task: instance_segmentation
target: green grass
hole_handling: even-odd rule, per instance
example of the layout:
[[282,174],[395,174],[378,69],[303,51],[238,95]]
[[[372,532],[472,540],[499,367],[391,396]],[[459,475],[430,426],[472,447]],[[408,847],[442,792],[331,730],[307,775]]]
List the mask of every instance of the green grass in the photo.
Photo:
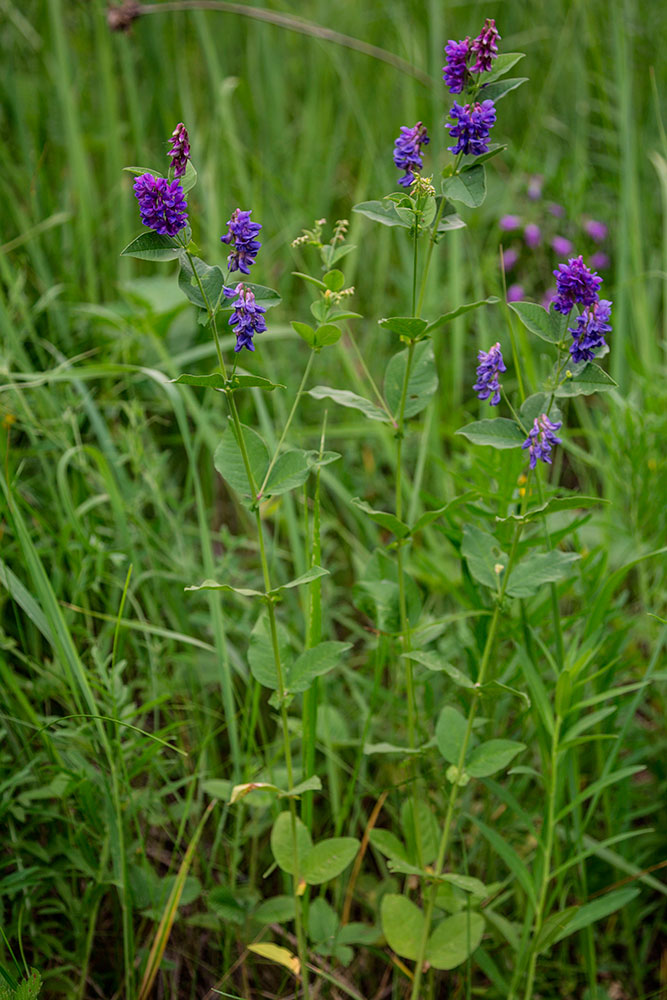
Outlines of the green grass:
[[[642,889],[624,908],[556,946],[538,962],[535,995],[595,998],[618,981],[630,998],[659,995],[661,949],[667,924],[665,848],[665,553],[667,526],[665,323],[664,147],[649,70],[664,93],[664,70],[654,53],[667,16],[657,3],[507,4],[496,9],[435,3],[273,5],[273,11],[305,18],[393,53],[433,80],[428,87],[416,75],[330,40],[227,13],[197,10],[146,15],[125,36],[108,32],[102,0],[83,5],[35,0],[26,8],[7,0],[0,35],[3,55],[0,283],[0,683],[2,687],[0,924],[15,955],[41,971],[48,996],[137,998],[151,946],[179,870],[184,890],[158,975],[160,996],[200,997],[213,988],[234,996],[291,995],[291,975],[244,950],[265,928],[253,915],[260,899],[290,893],[289,879],[273,868],[267,838],[280,806],[259,792],[230,808],[229,783],[286,780],[278,715],[248,671],[247,648],[257,609],[237,597],[183,591],[208,576],[254,587],[261,577],[253,519],[214,471],[211,458],[226,422],[222,406],[198,390],[168,383],[181,370],[211,370],[216,353],[176,286],[173,265],[149,265],[118,256],[139,228],[127,165],[159,162],[176,121],[187,121],[200,178],[191,204],[197,242],[210,262],[225,260],[219,238],[234,207],[250,207],[265,228],[260,278],[284,295],[249,369],[286,384],[288,392],[244,396],[241,417],[276,445],[306,360],[288,321],[307,318],[310,297],[290,272],[313,266],[308,252],[288,245],[315,218],[350,218],[350,240],[360,248],[345,261],[360,313],[354,336],[374,373],[398,346],[376,322],[409,304],[411,255],[395,234],[350,213],[354,202],[381,197],[396,184],[390,149],[400,126],[423,118],[433,135],[425,170],[442,158],[447,97],[440,71],[444,42],[473,33],[486,14],[497,16],[505,51],[524,50],[526,85],[500,105],[498,135],[509,151],[490,165],[490,197],[435,254],[423,314],[436,317],[459,303],[501,292],[498,217],[524,208],[526,176],[543,173],[547,199],[562,203],[573,226],[588,214],[609,223],[612,266],[604,277],[615,312],[609,367],[620,389],[570,405],[571,433],[557,460],[554,481],[610,502],[583,518],[570,540],[584,554],[576,577],[560,590],[568,662],[591,650],[579,695],[614,709],[595,730],[618,737],[565,753],[553,773],[546,711],[554,696],[553,649],[547,590],[503,623],[495,678],[531,694],[531,710],[507,692],[483,707],[488,734],[528,744],[527,763],[551,781],[561,807],[609,769],[643,765],[636,778],[603,789],[557,829],[550,906],[554,911],[627,885]],[[316,618],[296,591],[287,592],[278,610],[293,648],[332,637],[354,644],[348,661],[304,700],[305,756],[296,769],[320,774],[325,788],[301,803],[315,836],[362,836],[381,794],[388,793],[376,825],[399,832],[401,808],[411,798],[411,765],[362,751],[365,743],[409,741],[393,640],[378,632],[360,593],[368,560],[388,539],[349,502],[355,496],[392,511],[396,445],[386,428],[329,406],[325,445],[344,457],[321,472],[321,564],[330,571]],[[410,429],[403,448],[416,485],[405,485],[404,504],[412,516],[474,488],[491,514],[502,511],[522,467],[519,458],[474,450],[453,432],[481,412],[471,390],[475,352],[503,331],[502,311],[486,309],[457,321],[436,340],[440,387],[420,438]],[[522,894],[480,824],[498,832],[539,875],[535,846],[545,797],[539,778],[528,772],[487,780],[464,801],[468,818],[452,845],[458,870],[503,885],[487,912],[487,935],[474,963],[442,977],[432,995],[508,997],[516,967],[510,937],[530,934]],[[474,676],[491,614],[459,557],[464,516],[456,514],[415,541],[407,559],[443,656]],[[408,984],[379,935],[345,967],[320,954],[322,996],[406,994]],[[282,582],[306,569],[315,509],[299,491],[274,500],[267,515],[270,578]],[[403,888],[377,848],[369,847],[351,896],[351,920],[378,926],[381,896]],[[442,704],[466,705],[445,674],[417,674],[418,734],[427,740]],[[316,358],[312,380],[369,392],[346,339]],[[441,826],[447,809],[442,760],[420,757],[421,788]],[[298,446],[319,448],[325,406],[305,397],[290,435]],[[534,255],[531,295],[548,286],[556,256]],[[212,796],[216,802],[187,873],[180,867]],[[350,882],[349,870],[323,895],[340,916]],[[606,702],[605,691],[653,676],[653,683]],[[289,926],[273,939],[295,950]],[[535,351],[526,362],[541,373],[546,360]],[[17,975],[7,949],[0,948],[0,964]],[[534,653],[537,671],[520,654],[521,645]]]

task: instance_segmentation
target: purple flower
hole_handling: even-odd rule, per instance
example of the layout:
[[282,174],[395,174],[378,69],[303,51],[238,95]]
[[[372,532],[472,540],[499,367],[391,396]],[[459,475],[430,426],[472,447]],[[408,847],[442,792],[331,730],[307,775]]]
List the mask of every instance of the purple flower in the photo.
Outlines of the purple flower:
[[237,341],[234,349],[237,353],[244,347],[251,351],[256,350],[252,339],[255,333],[265,332],[267,328],[264,319],[265,308],[257,304],[252,290],[240,283],[236,289],[237,298],[232,304],[234,311],[229,318],[229,325],[233,327],[237,337]]
[[251,210],[243,211],[237,208],[227,223],[229,230],[227,234],[220,238],[223,243],[234,246],[228,258],[228,270],[231,272],[239,270],[246,275],[250,273],[249,268],[254,263],[258,251],[262,244],[254,238],[263,226],[250,221]]
[[184,175],[186,170],[187,162],[190,158],[190,146],[188,133],[183,123],[179,123],[174,130],[170,139],[171,147],[167,154],[172,160],[172,167],[174,171],[174,177],[178,178]]
[[570,258],[566,264],[560,264],[558,269],[553,272],[556,277],[556,286],[557,294],[554,300],[554,309],[563,314],[567,315],[576,302],[588,307],[598,300],[598,291],[603,279],[587,268],[581,255],[576,258]]
[[496,111],[493,101],[486,100],[481,103],[469,104],[462,107],[455,102],[450,112],[450,117],[456,120],[456,125],[445,124],[452,137],[458,140],[456,145],[448,148],[453,154],[463,153],[477,156],[487,152],[489,133],[496,120]]
[[521,301],[525,295],[523,285],[514,282],[507,290],[507,302]]
[[187,223],[187,206],[181,186],[176,179],[170,183],[166,178],[155,177],[148,172],[136,178],[133,186],[134,192],[138,200],[142,223],[161,235],[175,236]]
[[605,269],[610,266],[610,259],[608,255],[601,251],[597,251],[590,257],[591,264],[594,268]]
[[554,217],[561,218],[565,217],[565,209],[560,205],[556,203],[550,203],[549,207],[549,211]]
[[571,253],[573,249],[573,245],[570,240],[557,234],[551,241],[551,245],[554,252],[560,256],[565,256]]
[[478,358],[479,364],[476,371],[477,380],[473,386],[480,400],[487,400],[491,394],[490,404],[494,406],[500,402],[500,387],[498,379],[498,373],[507,371],[498,341],[488,352],[478,351]]
[[446,64],[443,68],[443,78],[451,93],[460,93],[464,88],[470,76],[467,66],[467,62],[470,52],[469,37],[459,42],[450,39],[445,49],[447,59]]
[[409,187],[413,183],[416,170],[421,170],[423,166],[421,155],[421,146],[430,143],[426,128],[420,120],[413,128],[401,126],[399,138],[395,139],[393,157],[395,165],[401,170],[405,171],[404,175],[399,179],[398,183],[405,187]]
[[534,469],[538,459],[550,465],[552,447],[556,444],[561,443],[561,439],[555,436],[555,432],[562,426],[562,422],[552,422],[543,414],[535,418],[533,426],[529,433],[527,438],[522,445],[522,449],[529,449],[530,457],[530,469]]
[[512,231],[518,229],[521,224],[521,219],[518,215],[508,214],[503,216],[502,216],[499,222],[499,226],[502,231]]
[[529,180],[527,188],[527,194],[529,199],[534,201],[540,199],[542,192],[544,179],[543,179],[542,175],[533,175]]
[[507,272],[511,270],[516,264],[519,257],[518,251],[514,248],[510,248],[503,253],[503,261],[504,271]]
[[602,222],[591,219],[586,221],[584,228],[587,234],[596,242],[600,243],[604,241],[607,236],[608,230],[606,224]]
[[471,50],[477,57],[475,64],[471,68],[471,72],[486,72],[492,69],[492,60],[496,58],[498,49],[497,42],[501,37],[498,32],[495,25],[495,20],[487,18],[481,33],[472,43]]
[[538,225],[534,223],[528,223],[524,229],[524,238],[527,246],[533,249],[539,245],[541,240],[541,231]]
[[576,329],[568,328],[574,339],[570,349],[571,357],[575,363],[592,360],[597,349],[607,344],[603,336],[612,329],[609,323],[612,303],[608,300],[599,300],[592,305],[586,307],[576,321]]

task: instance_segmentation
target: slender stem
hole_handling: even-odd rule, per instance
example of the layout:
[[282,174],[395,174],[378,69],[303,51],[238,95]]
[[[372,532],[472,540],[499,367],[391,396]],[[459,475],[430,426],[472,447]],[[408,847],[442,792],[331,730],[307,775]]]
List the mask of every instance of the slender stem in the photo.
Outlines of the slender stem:
[[413,247],[413,269],[412,292],[412,305],[411,309],[413,317],[415,315],[416,303],[417,272],[418,262],[418,248],[419,228],[417,220],[415,216]]
[[348,332],[348,338],[351,343],[357,359],[377,399],[380,406],[386,413],[393,427],[397,428],[397,423],[369,370],[364,358],[352,333]]
[[274,452],[263,480],[257,493],[256,499],[259,500],[263,494],[274,466],[278,458],[304,389],[315,354],[314,350],[310,352],[306,367],[282,433]]
[[[562,669],[564,664],[564,643],[558,596],[557,583],[551,582],[550,589],[553,621],[557,655],[559,668]],[[552,549],[551,539],[547,524],[546,515],[543,515],[542,520],[545,539],[548,550]],[[540,475],[536,474],[536,480],[540,503],[540,505],[544,505],[544,493]]]
[[[457,772],[454,777],[450,791],[446,816],[434,869],[436,875],[440,874],[444,865],[459,788],[458,780],[462,775],[479,700],[475,698],[471,704],[464,737],[456,766]],[[500,617],[501,606],[517,554],[518,544],[522,527],[521,523],[516,524],[510,554],[485,644],[476,685],[478,693],[484,682],[494,644]],[[411,1000],[419,1000],[425,953],[434,911],[438,887],[437,880],[432,887],[425,911],[423,932],[415,969]]]
[[205,304],[213,332],[217,355],[220,368],[222,375],[226,380],[226,370],[220,344],[215,315],[215,311],[205,291],[196,267],[192,254],[186,248],[185,252],[198,285],[200,293]]

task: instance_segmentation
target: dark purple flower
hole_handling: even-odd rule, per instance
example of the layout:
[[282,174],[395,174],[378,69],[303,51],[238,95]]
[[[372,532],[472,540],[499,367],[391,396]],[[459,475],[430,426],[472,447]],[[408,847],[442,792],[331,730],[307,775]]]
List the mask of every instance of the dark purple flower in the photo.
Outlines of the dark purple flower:
[[591,219],[586,221],[584,228],[587,234],[596,242],[600,243],[604,241],[607,236],[608,230],[606,224],[602,222]]
[[563,314],[567,315],[575,303],[587,306],[591,305],[599,299],[598,292],[602,280],[598,275],[587,268],[581,255],[576,258],[570,258],[566,264],[560,264],[558,269],[553,272],[556,277],[557,294],[554,300],[554,309]]
[[228,221],[229,230],[227,234],[220,238],[223,243],[234,246],[228,258],[228,270],[232,272],[238,270],[245,274],[250,274],[250,266],[254,263],[258,251],[262,244],[254,238],[263,226],[250,221],[251,210],[243,211],[237,208]]
[[183,123],[179,123],[174,130],[169,141],[172,147],[167,154],[172,160],[172,167],[174,171],[174,177],[178,178],[184,175],[186,170],[187,162],[190,158],[190,146],[188,133]]
[[518,215],[508,214],[501,217],[499,222],[499,226],[502,231],[512,231],[518,229],[521,224],[521,219]]
[[507,290],[507,302],[521,301],[524,297],[525,292],[523,286],[517,283],[513,283]]
[[537,200],[541,197],[544,179],[543,179],[542,175],[533,175],[529,180],[527,188],[527,195],[530,200]]
[[443,68],[443,78],[451,93],[461,93],[470,77],[467,67],[467,62],[470,52],[470,40],[469,37],[459,42],[450,39],[444,50],[447,58],[446,64]]
[[496,111],[493,101],[487,99],[481,103],[469,104],[462,107],[455,102],[449,116],[457,121],[455,125],[446,124],[452,137],[458,140],[456,145],[447,149],[455,154],[462,153],[476,156],[488,152],[488,145],[489,133],[496,120]]
[[535,418],[533,426],[529,433],[527,438],[522,445],[522,449],[529,449],[530,457],[530,469],[534,469],[538,459],[551,465],[551,452],[554,445],[561,443],[561,439],[555,436],[555,432],[562,426],[562,421],[552,422],[543,414]]
[[421,170],[423,166],[421,155],[421,146],[428,144],[430,140],[428,136],[426,127],[419,120],[414,127],[410,128],[406,126],[401,127],[399,137],[395,140],[393,156],[395,165],[401,170],[405,171],[404,175],[399,179],[398,183],[405,187],[409,187],[414,181],[416,170]]
[[142,223],[161,235],[175,236],[187,223],[187,206],[181,186],[176,179],[170,183],[166,178],[155,177],[148,172],[136,178],[133,186],[134,192],[138,200]]
[[503,252],[503,263],[504,271],[508,272],[516,265],[519,255],[518,251],[514,248],[510,248]]
[[490,404],[494,406],[500,402],[500,387],[498,379],[498,373],[507,371],[498,341],[486,352],[479,350],[478,355],[479,364],[476,371],[477,380],[473,386],[480,400],[487,400],[491,395]]
[[608,255],[601,251],[597,251],[590,257],[591,264],[594,268],[601,269],[607,269],[610,265],[610,259]]
[[573,245],[570,240],[557,234],[551,241],[551,245],[554,252],[560,256],[565,256],[571,253],[573,249]]
[[586,307],[576,321],[576,328],[568,328],[574,339],[570,347],[570,351],[572,358],[575,363],[592,360],[595,355],[595,351],[606,344],[604,337],[612,329],[609,323],[612,303],[608,300],[599,300],[592,305]]
[[533,249],[539,245],[541,240],[541,231],[538,225],[534,223],[528,223],[524,229],[524,236],[527,246]]
[[253,339],[254,334],[263,332],[267,329],[263,315],[266,309],[256,303],[254,293],[246,286],[239,284],[236,289],[237,298],[232,304],[234,311],[229,318],[229,325],[233,327],[237,337],[237,341],[234,349],[237,353],[244,347],[251,351],[255,350]]
[[474,40],[471,45],[471,50],[477,57],[475,64],[471,68],[472,73],[481,72],[486,72],[492,69],[492,60],[497,57],[498,48],[497,43],[501,37],[498,32],[495,25],[495,20],[487,18],[481,33]]

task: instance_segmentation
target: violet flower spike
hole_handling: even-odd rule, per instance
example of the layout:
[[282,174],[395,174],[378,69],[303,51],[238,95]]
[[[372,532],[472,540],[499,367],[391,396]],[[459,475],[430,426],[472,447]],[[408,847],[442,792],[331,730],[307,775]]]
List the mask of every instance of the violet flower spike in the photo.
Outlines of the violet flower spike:
[[170,139],[171,147],[167,154],[171,159],[175,178],[179,178],[185,174],[188,160],[190,159],[190,146],[188,133],[183,123],[179,123],[174,130]]
[[599,298],[598,291],[603,279],[595,273],[590,271],[583,261],[582,255],[576,258],[570,258],[566,264],[560,264],[558,269],[553,272],[556,277],[556,296],[554,300],[554,309],[562,314],[567,315],[575,303],[587,306],[593,305]]
[[228,271],[232,272],[238,270],[247,275],[250,274],[250,267],[255,261],[256,256],[262,244],[254,238],[262,228],[261,224],[255,223],[250,221],[251,210],[243,211],[237,208],[227,223],[229,229],[227,234],[219,239],[224,243],[232,246],[232,251],[228,257]]
[[473,386],[480,400],[487,400],[491,395],[490,405],[495,406],[500,402],[501,395],[498,374],[506,371],[499,342],[496,342],[487,353],[481,350],[478,353],[478,365],[476,373],[477,380]]
[[238,352],[245,348],[251,351],[255,350],[253,339],[254,334],[265,332],[267,328],[263,315],[267,309],[256,303],[255,296],[251,289],[240,283],[236,289],[237,298],[232,304],[234,310],[229,319],[229,325],[233,327],[237,340],[234,351]]
[[158,177],[146,172],[135,180],[133,188],[138,201],[142,223],[159,234],[173,237],[185,227],[188,218],[187,207],[182,188],[177,180],[170,182],[165,178]]
[[605,334],[611,332],[610,318],[612,302],[608,300],[600,300],[591,306],[587,306],[576,321],[577,327],[568,329],[574,339],[570,347],[570,352],[574,362],[589,361],[595,357],[595,351],[606,345]]
[[448,148],[455,156],[460,153],[477,156],[487,152],[490,129],[496,122],[496,112],[493,100],[486,100],[481,103],[469,104],[462,107],[455,102],[450,112],[450,117],[456,119],[456,124],[444,126],[450,131],[451,137],[458,140],[456,145]]
[[450,93],[461,93],[470,79],[470,73],[467,67],[467,63],[470,52],[470,39],[468,38],[458,42],[451,39],[445,47],[446,64],[443,68],[443,79],[449,88]]
[[498,53],[498,48],[497,43],[501,37],[498,32],[495,24],[495,20],[491,18],[487,18],[483,28],[478,37],[474,39],[471,45],[471,52],[477,56],[476,61],[471,68],[471,72],[475,73],[491,71],[492,66],[492,60],[496,58]]
[[404,175],[400,177],[398,183],[404,187],[409,187],[414,181],[416,172],[422,169],[423,163],[421,156],[421,147],[428,144],[431,140],[428,136],[426,127],[419,120],[412,129],[404,125],[400,129],[400,136],[395,140],[393,156],[394,162],[399,169],[404,171]]
[[543,414],[534,419],[533,426],[529,432],[527,438],[522,445],[522,449],[529,449],[530,459],[529,465],[531,470],[535,469],[538,459],[550,465],[552,461],[551,453],[553,446],[563,441],[554,434],[562,425],[562,421],[552,422]]

